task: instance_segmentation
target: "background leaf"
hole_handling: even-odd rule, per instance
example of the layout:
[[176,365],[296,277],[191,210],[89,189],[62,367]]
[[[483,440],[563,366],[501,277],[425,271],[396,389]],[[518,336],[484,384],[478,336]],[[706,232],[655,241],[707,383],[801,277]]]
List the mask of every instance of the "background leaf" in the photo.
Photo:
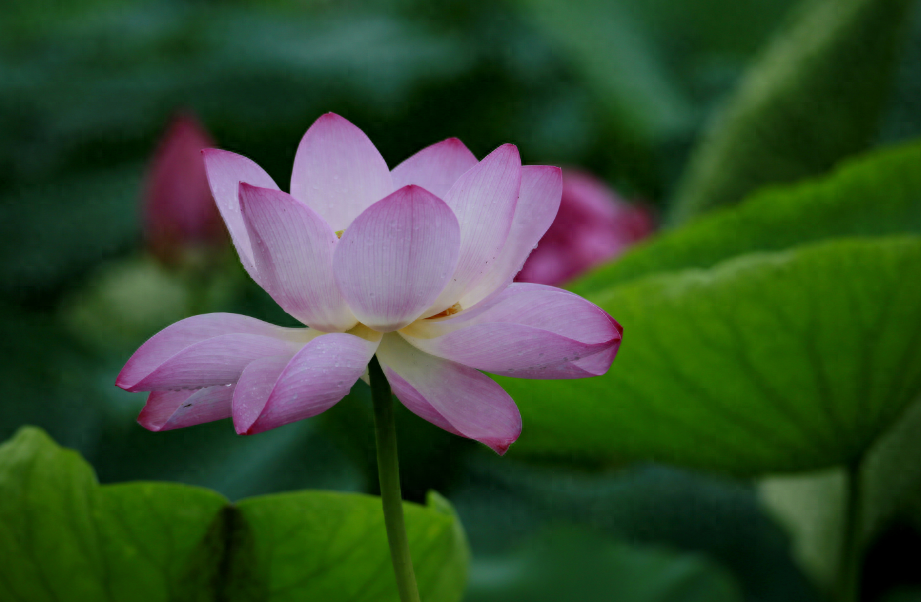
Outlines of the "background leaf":
[[[790,541],[779,526],[764,514],[750,485],[686,470],[649,465],[613,470],[576,472],[568,465],[526,465],[507,457],[492,457],[483,453],[481,458],[468,458],[466,483],[452,492],[451,498],[463,521],[475,555],[471,570],[471,595],[485,592],[492,577],[491,563],[516,566],[535,533],[551,528],[568,527],[587,530],[609,541],[645,549],[656,548],[680,552],[683,558],[704,558],[728,571],[747,600],[766,602],[815,602],[818,596],[789,556]],[[605,573],[584,578],[596,587],[607,583]]]
[[769,477],[758,482],[758,494],[764,506],[790,534],[793,554],[802,568],[822,590],[825,595],[832,595],[839,570],[844,536],[843,531],[846,517],[847,471],[841,467],[815,472]]
[[886,596],[884,600],[886,602],[917,602],[921,601],[921,588],[905,588],[893,592]]
[[696,268],[708,268],[723,260],[746,253],[783,250],[797,245],[829,238],[921,232],[921,141],[916,141],[874,152],[849,161],[829,175],[791,185],[770,187],[756,193],[737,206],[720,209],[680,228],[665,232],[614,261],[595,270],[567,287],[583,295],[653,273]]
[[706,271],[696,270],[653,276],[597,293],[590,298],[624,323],[626,338],[615,366],[603,377],[572,381],[537,381],[497,378],[519,404],[528,430],[510,453],[562,456],[571,454],[597,461],[653,460],[742,474],[808,470],[857,461],[898,416],[921,387],[921,239],[895,238],[828,242],[774,254],[752,254],[728,261]]
[[752,67],[716,120],[712,122],[690,160],[676,192],[669,219],[674,225],[721,205],[738,202],[749,193],[769,183],[792,181],[830,169],[838,160],[867,146],[879,130],[881,113],[888,94],[909,11],[913,4],[912,0],[810,0],[786,29],[766,50],[758,63]]
[[921,439],[918,435],[921,430],[921,397],[906,408],[898,422],[871,450],[860,469],[860,474],[863,497],[862,538],[868,540],[883,530],[894,517],[903,515],[907,518],[914,514],[914,508],[921,508],[921,456]]
[[620,3],[600,0],[580,0],[564,3],[553,0],[520,0],[525,15],[540,26],[573,59],[573,63],[598,94],[607,108],[609,117],[617,122],[618,129],[642,145],[661,141],[688,127],[691,115],[690,104],[670,74],[642,29]]
[[[60,448],[38,429],[25,428],[0,448],[0,550],[5,561],[0,567],[0,598],[13,601],[155,600],[302,600],[304,595],[322,593],[324,600],[397,600],[379,497],[325,492],[302,492],[267,496],[229,505],[223,496],[207,490],[174,484],[143,482],[98,486],[90,467],[74,452]],[[423,597],[432,600],[453,602],[460,599],[466,578],[468,552],[463,532],[448,502],[434,495],[427,508],[412,504],[405,505],[408,534]]]
[[588,602],[615,600],[626,602],[728,602],[742,600],[738,590],[730,578],[711,563],[694,556],[676,554],[667,550],[638,548],[611,541],[588,531],[570,528],[558,528],[541,532],[510,558],[484,558],[475,565],[468,602],[545,602],[564,600],[577,600]]
[[[830,593],[838,576],[848,489],[848,471],[842,467],[817,473],[767,478],[758,484],[759,494],[765,505],[784,525],[792,537],[795,555],[817,583]],[[913,506],[921,501],[921,439],[917,436],[921,429],[921,402],[915,401],[908,406],[892,427],[875,442],[857,468],[857,477],[860,481],[860,512],[857,536],[864,551],[888,528],[901,521],[909,522],[914,512]]]
[[127,167],[103,171],[84,176],[75,176],[23,187],[0,198],[0,255],[0,291],[8,298],[20,299],[74,280],[88,271],[91,266],[128,248],[141,237],[134,201],[142,169],[138,164]]

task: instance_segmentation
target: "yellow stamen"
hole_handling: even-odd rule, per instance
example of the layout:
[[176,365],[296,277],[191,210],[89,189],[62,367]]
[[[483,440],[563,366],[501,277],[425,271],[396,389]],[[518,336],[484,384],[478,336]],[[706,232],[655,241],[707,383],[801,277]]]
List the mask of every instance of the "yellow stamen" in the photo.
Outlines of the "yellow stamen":
[[340,240],[345,230],[344,229],[342,230],[336,231],[335,234],[337,236]]
[[455,304],[443,311],[437,314],[431,316],[426,319],[434,319],[438,318],[447,317],[458,313],[461,311],[461,307],[460,303],[455,303]]

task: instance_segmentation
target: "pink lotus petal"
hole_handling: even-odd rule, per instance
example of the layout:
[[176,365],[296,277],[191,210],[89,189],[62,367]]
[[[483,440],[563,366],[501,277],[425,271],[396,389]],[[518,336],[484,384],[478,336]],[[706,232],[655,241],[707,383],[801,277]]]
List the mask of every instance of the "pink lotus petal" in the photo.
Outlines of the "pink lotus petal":
[[[399,334],[391,333],[384,336],[377,353],[380,363],[398,398],[420,416],[441,427],[439,416],[450,425],[452,431],[484,443],[499,454],[504,454],[521,433],[521,416],[513,400],[496,382],[474,369],[429,355],[407,343]],[[435,413],[430,412],[419,400],[424,400]]]
[[[144,381],[165,364],[196,345],[224,335],[245,335],[255,337],[259,340],[270,339],[277,341],[279,345],[294,346],[295,350],[315,336],[316,332],[306,329],[295,329],[278,327],[247,316],[224,313],[215,313],[190,317],[174,324],[161,331],[146,342],[133,354],[117,377],[116,385],[123,389],[131,391],[153,390],[143,388]],[[234,381],[223,381],[193,386],[195,387],[225,384]],[[162,387],[176,389],[184,387],[177,385]],[[219,357],[214,361],[220,361]]]
[[[254,434],[316,415],[330,408],[347,394],[352,386],[364,372],[380,341],[380,334],[364,330],[368,338],[345,333],[333,333],[320,336],[309,343],[287,363],[268,394],[258,403],[260,397],[254,394],[244,406],[238,409],[237,398],[234,399],[234,421],[238,434]],[[265,390],[264,380],[259,383],[259,394]]]
[[467,438],[461,432],[456,429],[410,384],[393,370],[382,366],[393,393],[410,411],[427,421],[453,434]]
[[256,186],[278,190],[278,186],[266,172],[254,162],[247,158],[230,152],[214,149],[204,149],[202,153],[212,194],[230,234],[244,268],[257,283],[259,282],[254,265],[253,249],[242,216],[238,196],[239,186],[241,182]]
[[209,387],[193,391],[184,390],[176,391],[154,391],[149,394],[147,402],[138,417],[138,422],[146,429],[157,432],[187,427],[231,417],[231,401],[234,393],[235,385]]
[[[580,297],[564,290],[533,284],[513,284],[491,301],[451,317],[417,322],[401,332],[411,344],[430,354],[492,373],[523,378],[554,379],[596,376],[606,372],[614,358],[622,337],[622,327],[600,308]],[[602,356],[597,360],[588,360],[597,355]]]
[[279,377],[291,360],[292,356],[275,356],[262,358],[251,363],[244,369],[237,384],[233,398],[232,411],[234,425],[237,434],[246,434],[248,429],[256,420],[263,409]]
[[443,199],[459,177],[478,163],[476,158],[458,138],[450,138],[425,148],[404,161],[391,171],[395,190],[410,184],[419,185],[438,197]]
[[562,172],[559,168],[550,166],[523,166],[521,172],[521,184],[519,197],[509,235],[498,259],[490,265],[486,274],[460,300],[461,307],[471,307],[493,294],[498,294],[508,286],[522,267],[528,257],[554,221],[560,206],[562,191]]
[[356,325],[356,319],[349,309],[335,282],[332,266],[333,251],[339,240],[330,226],[311,209],[284,192],[240,184],[240,199],[244,219],[253,245],[255,262],[262,286],[285,311],[309,326],[327,332],[345,331]]
[[444,288],[457,262],[460,234],[457,220],[447,204],[419,186],[406,186],[371,206],[359,216],[345,232],[335,251],[333,265],[337,282],[350,307],[360,322],[381,332],[396,330],[415,320],[435,299]]
[[295,157],[291,183],[291,195],[313,209],[336,231],[346,229],[356,217],[373,203],[390,194],[394,189],[388,167],[375,146],[361,130],[345,119],[332,113],[327,113],[315,121],[302,138]]
[[459,258],[453,276],[426,315],[434,315],[452,306],[488,271],[491,264],[498,260],[510,230],[518,198],[521,179],[521,165],[518,150],[514,145],[508,144],[499,147],[474,167],[463,174],[445,196],[445,201],[454,212],[460,225],[461,238]]
[[190,115],[180,115],[172,120],[155,153],[146,176],[143,203],[145,236],[149,249],[160,260],[169,263],[177,262],[189,248],[223,247],[227,241],[220,215],[210,190],[201,151],[214,144],[210,137],[195,118]]
[[233,384],[238,380],[243,370],[250,362],[263,357],[281,355],[293,356],[304,344],[270,337],[248,334],[230,334],[215,337],[193,345],[181,351],[166,361],[129,390],[134,391],[143,391],[191,389],[221,385]]

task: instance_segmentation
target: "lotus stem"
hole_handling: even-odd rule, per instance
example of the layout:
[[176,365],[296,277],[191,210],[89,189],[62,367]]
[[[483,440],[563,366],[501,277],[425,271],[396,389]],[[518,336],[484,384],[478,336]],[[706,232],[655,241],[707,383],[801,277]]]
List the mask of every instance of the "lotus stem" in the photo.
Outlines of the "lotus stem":
[[391,557],[401,602],[420,602],[418,590],[409,549],[405,526],[400,483],[396,433],[391,392],[389,384],[375,355],[369,363],[369,372],[375,421],[377,457],[382,504]]

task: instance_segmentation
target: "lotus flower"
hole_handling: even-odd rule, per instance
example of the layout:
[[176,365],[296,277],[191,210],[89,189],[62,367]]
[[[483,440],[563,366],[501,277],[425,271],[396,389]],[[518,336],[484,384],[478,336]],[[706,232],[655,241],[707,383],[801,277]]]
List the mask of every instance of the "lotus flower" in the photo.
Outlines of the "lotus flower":
[[290,194],[282,192],[268,174],[247,158],[220,150],[203,151],[211,189],[246,271],[282,308],[309,328],[282,328],[236,314],[208,314],[185,319],[156,334],[132,356],[117,378],[117,385],[129,391],[152,391],[138,421],[155,432],[231,417],[239,434],[257,433],[324,412],[346,395],[375,354],[397,398],[414,413],[449,432],[480,441],[502,454],[521,432],[521,417],[510,395],[481,371],[524,378],[582,378],[606,373],[620,345],[622,328],[600,308],[567,291],[536,284],[511,284],[514,277],[555,216],[561,199],[562,177],[558,167],[522,166],[516,146],[503,144],[480,162],[458,139],[449,139],[422,150],[390,171],[371,141],[355,125],[332,113],[320,117],[304,135],[295,157]]
[[173,120],[152,159],[146,179],[143,201],[145,231],[148,247],[157,258],[167,263],[175,263],[188,251],[224,246],[226,239],[220,216],[211,195],[201,153],[202,149],[213,146],[213,141],[196,120],[188,115],[180,115]]
[[651,214],[645,207],[625,202],[605,184],[593,176],[579,170],[564,170],[562,201],[556,218],[524,265],[516,280],[557,286],[567,282],[596,266],[617,257],[629,247],[652,233],[654,224]]

